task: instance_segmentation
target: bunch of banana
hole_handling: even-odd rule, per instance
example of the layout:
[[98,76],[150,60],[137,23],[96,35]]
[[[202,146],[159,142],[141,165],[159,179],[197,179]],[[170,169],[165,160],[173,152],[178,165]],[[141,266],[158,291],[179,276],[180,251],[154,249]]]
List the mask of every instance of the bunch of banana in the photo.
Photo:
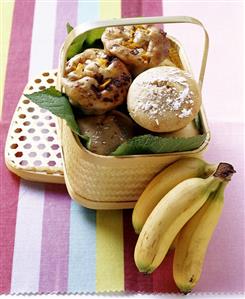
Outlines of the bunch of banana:
[[[133,223],[136,231],[140,232],[138,240],[135,248],[134,257],[136,265],[140,272],[149,273],[153,272],[161,263],[165,257],[172,243],[177,236],[174,260],[174,278],[177,285],[181,291],[186,293],[190,291],[199,279],[204,258],[207,247],[222,210],[222,206],[224,189],[232,175],[235,171],[231,165],[226,163],[220,163],[215,172],[214,167],[199,159],[201,161],[192,161],[195,170],[189,171],[188,177],[185,173],[189,167],[181,168],[182,163],[187,163],[187,158],[182,161],[178,161],[167,168],[155,178],[155,184],[150,182],[151,188],[148,188],[148,197],[145,190],[140,199],[142,201],[135,207],[136,211],[133,216]],[[137,221],[140,216],[140,206],[145,208],[141,210],[143,213],[143,221]],[[173,186],[171,179],[174,179],[175,185]],[[151,197],[155,203],[150,203]],[[184,179],[180,179],[182,172]],[[177,168],[179,174],[175,173]],[[194,174],[200,177],[193,177]],[[140,222],[140,226],[135,225]]]
[[205,178],[214,172],[218,165],[212,165],[207,163],[203,160],[198,158],[185,158],[178,160],[166,168],[155,177],[153,179],[148,185],[138,200],[134,208],[132,217],[132,221],[134,229],[136,233],[140,233],[141,230],[148,217],[159,201],[172,189],[178,184],[183,181],[187,179],[196,177]]

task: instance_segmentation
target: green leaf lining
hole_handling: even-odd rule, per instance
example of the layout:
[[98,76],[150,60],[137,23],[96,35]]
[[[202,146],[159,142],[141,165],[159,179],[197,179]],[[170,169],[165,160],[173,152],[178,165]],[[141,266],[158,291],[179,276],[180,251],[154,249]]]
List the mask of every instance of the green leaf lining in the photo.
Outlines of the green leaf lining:
[[188,151],[196,149],[201,146],[201,145],[205,140],[206,134],[186,138],[180,137],[161,137],[148,134],[147,135],[137,136],[120,145],[112,154],[114,156],[128,155],[145,154],[153,154],[168,153],[177,152]]

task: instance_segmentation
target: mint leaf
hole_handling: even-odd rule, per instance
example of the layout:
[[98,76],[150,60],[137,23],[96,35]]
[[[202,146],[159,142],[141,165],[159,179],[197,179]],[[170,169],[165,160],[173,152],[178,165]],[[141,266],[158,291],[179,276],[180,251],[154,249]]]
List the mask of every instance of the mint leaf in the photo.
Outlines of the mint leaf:
[[[104,28],[97,28],[83,34],[74,39],[67,52],[67,60],[71,59],[74,56],[82,52],[86,49],[95,47],[96,48],[100,48],[102,47],[100,39],[102,34],[104,30]],[[68,35],[73,29],[73,28],[68,22],[66,26],[67,31]]]
[[[81,52],[82,52],[83,44],[87,36],[87,33],[83,34],[74,39],[74,40],[70,46],[67,52],[67,60],[71,59],[74,56]],[[68,23],[66,25],[67,32],[68,34],[75,28]]]
[[207,135],[203,134],[204,135],[199,135],[191,137],[186,138],[180,137],[163,137],[148,135],[137,136],[120,145],[111,155],[118,156],[125,155],[148,154],[170,153],[175,152],[187,151],[197,149],[204,141]]
[[55,115],[65,120],[73,132],[79,135],[83,138],[85,137],[80,135],[80,130],[75,119],[73,111],[70,103],[67,97],[53,87],[48,88],[48,89],[30,94],[25,94],[26,97],[36,104],[42,108],[46,109]]
[[66,25],[67,33],[69,34],[73,29],[73,28],[68,22]]
[[83,51],[83,47],[84,41],[85,41],[87,36],[86,33],[85,33],[75,38],[75,39],[68,49],[67,54],[67,60],[71,59],[74,56],[82,52]]
[[87,33],[87,37],[86,40],[87,44],[92,46],[95,41],[99,39],[101,39],[101,37],[105,29],[103,28],[97,28],[92,30]]

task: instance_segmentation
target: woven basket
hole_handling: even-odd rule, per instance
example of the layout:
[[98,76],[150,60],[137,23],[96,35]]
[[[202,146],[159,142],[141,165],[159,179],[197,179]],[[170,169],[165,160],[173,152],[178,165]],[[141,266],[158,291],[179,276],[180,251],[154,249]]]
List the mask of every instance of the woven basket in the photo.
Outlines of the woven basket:
[[[116,157],[112,156],[103,156],[92,153],[82,146],[80,142],[63,120],[59,120],[59,136],[62,149],[64,168],[65,181],[69,193],[72,198],[83,206],[94,209],[115,209],[132,208],[140,195],[151,179],[162,169],[167,165],[182,157],[201,156],[209,141],[210,135],[203,107],[202,106],[199,114],[201,119],[203,130],[207,137],[204,143],[197,149],[193,151],[163,154],[132,155]],[[74,39],[78,36],[92,29],[97,28],[113,26],[126,25],[166,23],[190,23],[199,25],[204,29],[205,37],[204,49],[199,80],[200,89],[202,86],[207,58],[208,46],[208,36],[206,31],[202,24],[196,19],[189,17],[152,17],[150,18],[141,18],[110,20],[83,24],[75,28],[67,37],[61,49],[60,56],[57,83],[57,89],[63,91],[61,83],[61,78],[64,72],[67,50]],[[171,42],[171,54],[180,67],[192,73],[191,69],[180,43],[172,37],[168,37]]]

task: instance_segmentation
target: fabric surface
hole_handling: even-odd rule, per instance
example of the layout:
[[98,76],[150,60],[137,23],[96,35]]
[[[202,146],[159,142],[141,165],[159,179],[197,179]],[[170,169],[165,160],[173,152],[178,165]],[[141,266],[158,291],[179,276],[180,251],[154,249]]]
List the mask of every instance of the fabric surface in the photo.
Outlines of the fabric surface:
[[[85,21],[103,18],[164,15],[189,15],[199,18],[207,25],[211,38],[210,62],[220,62],[219,70],[213,63],[208,65],[204,87],[204,101],[212,136],[211,142],[204,156],[210,162],[226,161],[234,165],[237,172],[226,191],[224,211],[208,250],[201,279],[193,292],[244,292],[244,249],[245,239],[244,210],[244,124],[242,110],[243,106],[241,76],[242,43],[237,36],[242,36],[240,26],[242,22],[241,3],[215,4],[215,9],[219,8],[219,23],[213,13],[211,1],[186,3],[155,0],[151,1],[124,0],[106,1],[41,1],[5,0],[1,2],[3,9],[3,42],[0,47],[4,49],[1,59],[3,89],[0,94],[3,98],[0,134],[0,293],[78,293],[114,291],[155,293],[178,292],[172,277],[172,253],[168,254],[162,265],[151,275],[145,276],[137,271],[133,258],[134,245],[137,239],[131,224],[131,210],[120,211],[94,211],[83,208],[70,199],[65,186],[27,182],[19,178],[7,170],[4,163],[4,147],[10,121],[19,98],[27,81],[40,72],[57,67],[59,49],[66,34],[66,22],[75,25]],[[237,43],[238,55],[234,57],[228,73],[224,65],[232,50],[224,48],[223,43],[225,32],[220,29],[221,24],[226,24],[228,12],[230,17],[229,26]],[[187,27],[179,27],[178,32],[191,40],[191,50],[195,72],[198,59],[193,51],[196,47],[195,35],[186,34]],[[235,90],[231,99],[230,88]]]

